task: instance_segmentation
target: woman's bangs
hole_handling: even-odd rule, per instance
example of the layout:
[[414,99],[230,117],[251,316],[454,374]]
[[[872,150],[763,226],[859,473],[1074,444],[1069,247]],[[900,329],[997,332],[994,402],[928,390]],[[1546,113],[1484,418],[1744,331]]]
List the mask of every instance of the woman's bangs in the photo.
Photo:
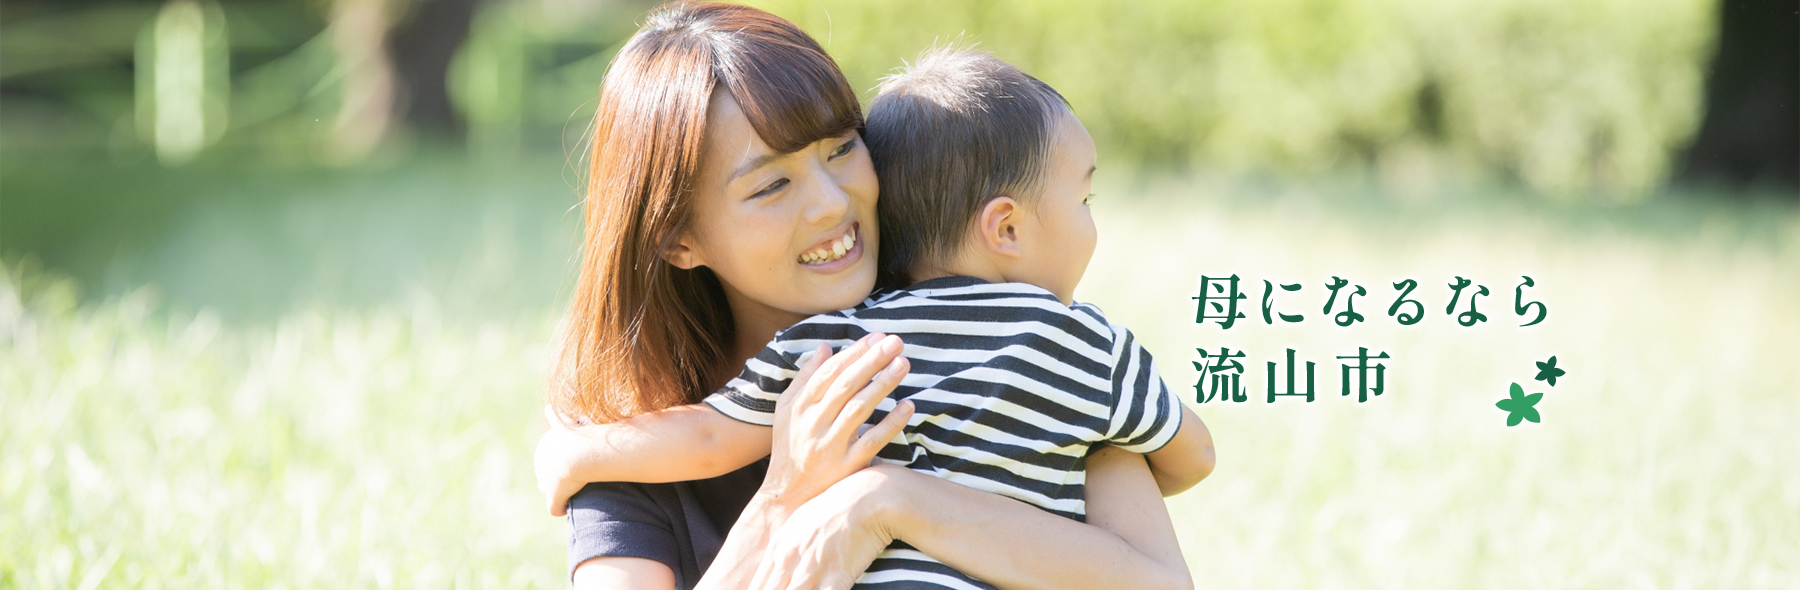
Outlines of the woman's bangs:
[[736,75],[720,76],[761,139],[778,153],[789,153],[821,140],[841,136],[862,126],[862,114],[855,93],[834,63],[823,53],[789,45],[774,55],[742,55],[745,59]]

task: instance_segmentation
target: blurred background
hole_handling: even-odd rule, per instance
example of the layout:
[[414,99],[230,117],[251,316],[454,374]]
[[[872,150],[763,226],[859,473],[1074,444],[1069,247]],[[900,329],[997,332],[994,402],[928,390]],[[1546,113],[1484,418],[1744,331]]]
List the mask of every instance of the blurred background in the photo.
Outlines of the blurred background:
[[[1254,2],[832,1],[753,2],[801,25],[824,44],[860,90],[930,45],[973,42],[1061,90],[1097,140],[1100,248],[1079,293],[1140,333],[1175,389],[1192,391],[1194,348],[1250,350],[1248,387],[1284,347],[1322,361],[1315,404],[1197,404],[1219,442],[1221,466],[1211,480],[1169,502],[1199,584],[1237,587],[1796,587],[1800,582],[1800,341],[1800,3],[1764,0],[1279,0]],[[563,525],[543,513],[529,474],[547,342],[575,272],[584,139],[606,63],[653,3],[585,0],[9,0],[0,6],[0,560],[0,587],[561,586]],[[1317,306],[1334,275],[1368,287],[1367,323],[1341,329],[1315,313],[1300,325],[1194,325],[1192,302],[1201,274],[1307,283],[1294,308]],[[1384,314],[1394,281],[1417,278],[1425,307],[1442,306],[1457,275],[1491,288],[1488,323],[1464,329],[1442,313],[1404,330]],[[1508,429],[1494,403],[1552,353],[1570,373],[1541,403],[1545,422]],[[1392,352],[1389,393],[1362,405],[1337,396],[1335,357],[1361,346]],[[1544,325],[1518,329],[1509,291],[1528,274],[1551,313]]]

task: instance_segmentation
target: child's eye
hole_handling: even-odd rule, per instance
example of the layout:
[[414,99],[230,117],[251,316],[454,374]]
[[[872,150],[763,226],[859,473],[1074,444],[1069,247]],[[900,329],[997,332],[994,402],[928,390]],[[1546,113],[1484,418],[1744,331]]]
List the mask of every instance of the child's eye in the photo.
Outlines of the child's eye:
[[854,138],[837,147],[831,152],[828,157],[833,159],[848,154],[853,148],[856,141]]
[[783,178],[775,181],[752,195],[751,198],[759,197],[768,195],[778,191],[789,183],[789,179]]
[[1095,195],[1093,194],[1089,194],[1083,199],[1082,204],[1085,205],[1091,205],[1091,201]]

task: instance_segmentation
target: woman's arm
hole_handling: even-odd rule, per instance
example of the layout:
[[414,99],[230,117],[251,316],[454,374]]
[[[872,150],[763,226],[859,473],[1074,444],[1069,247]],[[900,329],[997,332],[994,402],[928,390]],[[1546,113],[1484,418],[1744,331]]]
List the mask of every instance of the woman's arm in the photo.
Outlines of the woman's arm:
[[796,511],[770,542],[769,557],[756,588],[846,588],[890,541],[897,538],[971,576],[1006,589],[1147,588],[1192,588],[1192,582],[1156,483],[1142,456],[1107,447],[1096,450],[1088,459],[1086,524],[1060,517],[1024,503],[890,465],[875,466],[851,476]]
[[624,588],[639,590],[674,590],[676,586],[674,573],[668,566],[655,560],[630,557],[600,557],[584,562],[577,567],[573,576],[571,587],[576,590],[610,590]]
[[[774,442],[767,476],[728,534],[724,545],[698,582],[700,588],[747,588],[761,560],[770,535],[801,504],[847,475],[867,466],[881,446],[897,435],[911,415],[911,403],[903,402],[865,433],[858,430],[908,370],[898,339],[873,334],[834,355],[824,346],[800,369],[787,393],[778,399],[773,429],[768,431]],[[581,562],[574,571],[574,585],[579,588],[673,588],[676,580],[669,566],[654,560],[604,556]]]
[[751,584],[774,532],[789,520],[797,509],[822,492],[871,463],[877,451],[900,432],[912,414],[912,402],[902,401],[866,433],[858,430],[909,369],[898,338],[876,334],[847,347],[834,357],[824,344],[800,370],[790,388],[777,401],[770,466],[764,482],[731,529],[720,552],[697,585],[698,589],[736,589],[763,586]]
[[1089,456],[1087,484],[1088,524],[1078,523],[1020,502],[893,466],[863,468],[904,423],[911,407],[904,403],[867,434],[855,432],[906,371],[905,360],[858,343],[821,364],[828,351],[806,367],[779,404],[769,477],[731,530],[727,542],[700,582],[700,588],[847,588],[892,539],[900,539],[962,571],[1003,588],[1191,588],[1191,582],[1154,479],[1141,456],[1105,447]]
[[895,509],[887,511],[886,523],[899,539],[965,573],[1005,589],[1071,588],[1193,588],[1164,500],[1142,456],[1105,446],[1089,456],[1087,490],[1088,524],[1078,523],[1021,502],[909,471],[908,478],[896,480],[917,488],[895,496]]

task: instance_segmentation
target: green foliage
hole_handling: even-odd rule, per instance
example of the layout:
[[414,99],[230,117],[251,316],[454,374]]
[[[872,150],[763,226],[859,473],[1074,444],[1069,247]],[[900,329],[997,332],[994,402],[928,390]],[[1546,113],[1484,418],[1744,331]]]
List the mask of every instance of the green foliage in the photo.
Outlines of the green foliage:
[[487,155],[548,146],[571,151],[583,141],[603,76],[613,55],[634,30],[643,7],[627,4],[557,4],[514,1],[493,3],[475,17],[467,42],[458,50],[447,79],[452,98],[469,123],[471,148],[478,154]]
[[[1662,184],[1673,157],[1698,126],[1704,63],[1710,52],[1714,3],[1704,0],[1554,2],[1549,0],[1328,0],[1094,2],[1070,0],[789,0],[755,3],[797,22],[827,44],[859,88],[872,88],[879,77],[932,44],[973,42],[1043,78],[1068,96],[1099,142],[1111,168],[1312,175],[1327,171],[1370,170],[1391,188],[1406,190],[1465,176],[1514,178],[1551,195],[1635,199]],[[468,124],[472,149],[481,156],[540,149],[573,150],[580,142],[606,64],[648,6],[642,3],[577,3],[513,0],[486,3],[452,64],[447,87]],[[212,151],[286,160],[335,162],[346,157],[335,145],[358,124],[340,115],[375,91],[346,84],[351,66],[319,3],[207,4],[223,14],[231,49],[230,93],[206,99],[207,134],[224,133]],[[128,35],[149,38],[157,13],[140,7],[108,7],[70,15],[6,23],[0,84],[34,92],[9,95],[4,138],[11,145],[56,144],[81,136],[123,153],[147,149],[158,112],[155,101],[129,93],[129,73],[115,64],[154,58],[154,52],[122,40],[72,51],[61,39]],[[89,125],[79,134],[44,121],[44,96],[59,97]],[[154,68],[138,68],[140,79],[154,81]],[[209,72],[225,59],[209,59]]]
[[1517,175],[1538,189],[1559,194],[1593,190],[1638,195],[1666,177],[1670,157],[1697,127],[1703,67],[1710,41],[1711,3],[1699,0],[1605,1],[1601,2],[1384,0],[1353,2],[1298,0],[1214,2],[862,1],[809,0],[758,3],[801,24],[823,42],[860,87],[871,88],[879,76],[930,45],[970,40],[1055,86],[1069,98],[1110,161],[1136,166],[1311,174],[1332,168],[1370,166],[1400,182],[1438,169],[1488,171]]

